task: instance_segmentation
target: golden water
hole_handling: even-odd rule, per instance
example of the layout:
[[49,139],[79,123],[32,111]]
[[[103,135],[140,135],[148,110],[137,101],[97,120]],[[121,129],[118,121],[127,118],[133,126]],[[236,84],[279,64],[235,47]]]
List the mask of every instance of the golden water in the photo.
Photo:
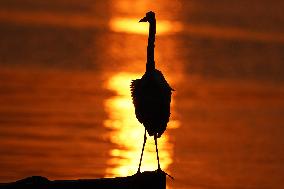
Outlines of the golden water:
[[[129,86],[132,79],[141,78],[145,69],[147,34],[147,24],[138,24],[138,20],[150,9],[156,10],[158,22],[155,57],[157,66],[175,90],[171,108],[171,117],[167,130],[158,141],[162,169],[176,178],[168,181],[167,186],[173,188],[282,188],[284,179],[283,152],[284,105],[283,70],[283,26],[278,24],[283,22],[281,2],[249,1],[244,2],[236,1],[225,2],[197,1],[159,1],[155,4],[151,1],[96,1],[91,4],[85,1],[27,2],[14,0],[0,2],[0,98],[0,182],[12,181],[33,175],[41,175],[51,179],[71,179],[122,176],[134,174],[137,170],[143,141],[144,128],[136,119],[130,96]],[[157,164],[153,138],[148,137],[141,170],[156,170]]]

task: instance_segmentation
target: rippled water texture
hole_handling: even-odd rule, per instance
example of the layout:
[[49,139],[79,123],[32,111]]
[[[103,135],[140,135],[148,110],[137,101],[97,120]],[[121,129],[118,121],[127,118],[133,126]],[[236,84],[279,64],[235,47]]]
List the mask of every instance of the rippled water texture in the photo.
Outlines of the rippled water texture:
[[[136,119],[130,95],[129,87],[131,80],[141,77],[145,70],[148,25],[137,22],[150,9],[157,13],[156,66],[162,71],[171,85],[175,90],[171,107],[171,118],[166,131],[158,141],[161,167],[176,179],[167,181],[167,188],[205,189],[210,188],[226,189],[249,188],[281,189],[284,184],[284,141],[283,137],[284,127],[284,64],[284,28],[283,1],[224,1],[216,2],[206,1],[132,1],[128,0],[114,1],[65,0],[53,1],[3,0],[0,4],[0,182],[8,182],[34,175],[40,175],[52,179],[70,179],[124,176],[133,174],[137,171],[143,140],[144,128]],[[148,137],[141,171],[158,169],[153,138]]]

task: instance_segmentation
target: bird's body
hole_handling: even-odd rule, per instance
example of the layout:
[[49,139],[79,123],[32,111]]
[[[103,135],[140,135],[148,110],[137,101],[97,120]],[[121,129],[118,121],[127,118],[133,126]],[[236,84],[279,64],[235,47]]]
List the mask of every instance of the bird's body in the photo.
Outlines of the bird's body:
[[169,121],[170,114],[170,110],[171,96],[173,89],[169,85],[161,72],[155,68],[154,53],[156,28],[156,24],[155,13],[150,11],[146,15],[146,16],[138,22],[149,22],[149,33],[147,51],[147,56],[146,71],[141,79],[137,79],[132,81],[131,86],[131,94],[135,110],[136,117],[140,123],[142,123],[145,128],[144,141],[139,165],[138,172],[140,172],[140,168],[143,155],[144,147],[147,139],[146,134],[146,130],[150,136],[154,136],[155,141],[158,164],[158,169],[160,170],[157,142],[157,138],[161,137],[165,130]]
[[143,124],[149,135],[152,136],[157,134],[158,139],[166,129],[167,124],[169,120],[170,114],[170,106],[172,89],[167,82],[164,77],[161,71],[154,69],[154,70],[145,72],[141,79],[137,79],[132,81],[131,86],[131,92],[133,101],[135,108],[135,113],[137,118],[139,122]]

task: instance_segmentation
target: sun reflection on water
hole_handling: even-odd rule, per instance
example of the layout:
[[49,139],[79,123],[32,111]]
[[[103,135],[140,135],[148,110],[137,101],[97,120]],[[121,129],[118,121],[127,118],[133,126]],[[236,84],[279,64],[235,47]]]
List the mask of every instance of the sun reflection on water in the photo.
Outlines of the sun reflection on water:
[[[114,17],[116,18],[112,18],[109,23],[109,26],[111,30],[116,32],[133,33],[145,35],[148,35],[148,23],[139,23],[137,19],[138,18],[126,18]],[[165,20],[159,20],[159,22],[157,22],[157,34],[169,34],[179,32],[182,30],[182,26],[181,23],[174,21],[176,22]]]
[[[109,167],[106,171],[106,176],[125,176],[134,174],[137,170],[143,142],[144,128],[136,119],[130,93],[130,83],[132,79],[141,77],[141,75],[129,73],[120,73],[110,78],[106,84],[107,88],[116,92],[118,94],[105,102],[106,111],[109,113],[109,119],[105,121],[104,125],[112,130],[109,135],[111,141],[116,147],[109,151],[111,157],[108,162]],[[169,141],[169,136],[166,132],[158,141],[159,152],[161,168],[166,171],[173,160],[173,145]],[[157,169],[157,164],[154,140],[149,136],[145,147],[145,151],[142,164],[141,171]],[[174,128],[178,127],[178,121],[170,121],[168,128]]]

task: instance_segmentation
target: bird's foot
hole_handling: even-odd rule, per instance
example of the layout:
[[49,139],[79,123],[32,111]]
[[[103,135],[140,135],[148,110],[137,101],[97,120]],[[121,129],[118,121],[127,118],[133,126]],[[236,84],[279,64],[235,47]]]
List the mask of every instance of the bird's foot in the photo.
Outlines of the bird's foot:
[[174,180],[174,177],[173,177],[169,174],[165,172],[159,167],[156,171],[158,172],[156,173],[164,173],[165,174],[173,180]]
[[141,174],[140,168],[139,168],[136,173],[137,174]]

